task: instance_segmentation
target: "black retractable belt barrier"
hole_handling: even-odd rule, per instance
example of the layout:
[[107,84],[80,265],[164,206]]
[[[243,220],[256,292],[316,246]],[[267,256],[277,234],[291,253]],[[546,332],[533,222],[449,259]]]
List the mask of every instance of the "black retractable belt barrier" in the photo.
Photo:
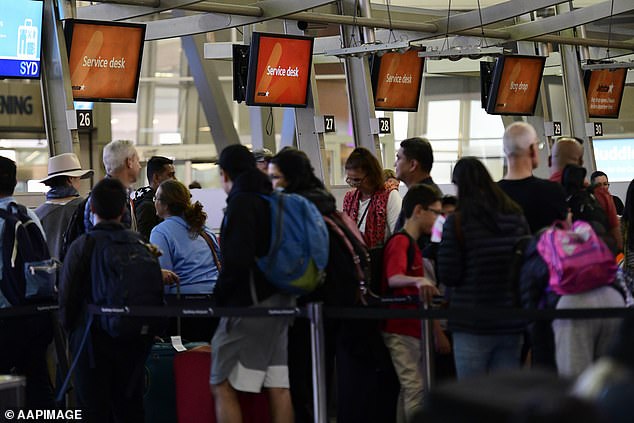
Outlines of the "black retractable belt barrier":
[[[443,309],[390,309],[379,307],[338,307],[324,306],[324,313],[326,318],[340,319],[373,319],[377,320],[388,319],[448,319],[495,320],[519,320],[523,321],[567,319],[621,318],[634,315],[634,308],[548,309],[543,310],[521,309],[484,309],[459,308]],[[107,314],[137,316],[231,317],[258,317],[293,316],[306,318],[307,314],[305,308],[218,307],[201,305],[195,306],[131,306],[119,307],[88,305],[88,312],[95,314]],[[24,315],[29,313],[25,312],[11,313],[11,315]],[[1,309],[0,318],[4,317]]]
[[306,317],[306,311],[297,307],[277,308],[245,307],[216,307],[209,304],[210,305],[182,306],[129,306],[119,307],[92,305],[87,306],[88,312],[97,315],[109,315],[144,316],[150,317],[159,316],[202,317],[265,317],[288,316]]
[[59,307],[57,304],[43,304],[41,305],[28,305],[14,306],[0,309],[0,319],[5,318],[17,317],[37,314],[47,312],[45,313],[58,311]]
[[567,319],[621,318],[634,315],[634,308],[599,308],[577,309],[549,309],[543,310],[521,309],[480,309],[462,308],[440,309],[394,309],[355,307],[324,307],[325,318],[338,319],[437,319],[488,320],[519,320],[523,321]]
[[[594,308],[572,309],[548,309],[540,310],[515,308],[511,309],[461,308],[439,309],[389,309],[381,307],[341,307],[323,306],[325,318],[340,319],[448,319],[496,320],[500,319],[528,321],[562,319],[579,319],[622,318],[634,315],[634,308]],[[131,306],[119,307],[88,305],[88,312],[99,315],[106,314],[156,317],[154,316],[211,317],[258,317],[293,316],[307,318],[306,309],[297,307],[277,308],[243,307],[215,307],[210,303],[209,305],[183,306]],[[56,312],[60,308],[55,304],[41,305],[18,306],[0,309],[0,319],[52,312]],[[405,301],[393,301],[390,303],[405,303]]]
[[[326,423],[325,387],[323,361],[323,317],[337,319],[419,319],[429,323],[434,319],[505,320],[533,321],[538,320],[571,319],[622,318],[634,315],[634,308],[548,309],[544,310],[522,309],[491,309],[479,308],[461,309],[457,308],[445,309],[437,309],[422,307],[415,309],[389,309],[381,306],[392,304],[418,304],[418,298],[410,297],[383,298],[373,307],[324,307],[319,303],[311,303],[305,308],[215,307],[212,303],[193,306],[182,305],[178,306],[169,305],[163,306],[126,306],[120,307],[88,305],[88,310],[91,315],[110,314],[132,316],[167,316],[213,318],[220,317],[262,317],[291,316],[309,318],[311,322],[311,340],[314,369],[313,379],[315,423]],[[56,304],[51,305],[23,306],[0,309],[0,318],[22,316],[45,312],[54,312],[59,308]],[[430,357],[431,345],[430,324],[423,324],[425,331],[423,337],[427,339],[425,351]],[[427,384],[431,382],[429,371],[426,370]],[[431,366],[431,362],[427,360],[426,369]]]

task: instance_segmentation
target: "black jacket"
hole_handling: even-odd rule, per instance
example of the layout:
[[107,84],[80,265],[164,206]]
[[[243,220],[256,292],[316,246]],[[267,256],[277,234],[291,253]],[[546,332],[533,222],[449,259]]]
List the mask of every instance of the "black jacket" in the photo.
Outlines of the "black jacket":
[[163,220],[156,214],[156,210],[154,204],[154,199],[155,191],[149,186],[140,189],[136,191],[132,203],[137,222],[137,230],[147,242],[149,241],[151,230]]
[[[457,236],[455,215],[449,216],[444,224],[442,241],[439,247],[437,261],[439,282],[451,287],[450,308],[512,308],[519,305],[518,288],[510,276],[513,247],[521,236],[529,234],[529,228],[523,216],[516,214],[498,214],[495,219],[498,228],[493,229],[474,219],[459,222],[462,235]],[[482,321],[449,319],[450,330],[481,334],[509,334],[522,332],[524,326],[523,322],[513,321]]]
[[[256,259],[267,254],[269,249],[271,236],[271,216],[269,204],[266,199],[262,198],[257,194],[270,194],[272,190],[270,182],[266,176],[257,169],[253,169],[239,175],[233,183],[233,187],[227,198],[227,205],[220,235],[220,243],[222,254],[222,270],[214,290],[218,306],[249,306],[266,299],[277,291],[275,287],[267,281],[264,275],[257,266]],[[252,276],[257,299],[252,297],[250,282]]]

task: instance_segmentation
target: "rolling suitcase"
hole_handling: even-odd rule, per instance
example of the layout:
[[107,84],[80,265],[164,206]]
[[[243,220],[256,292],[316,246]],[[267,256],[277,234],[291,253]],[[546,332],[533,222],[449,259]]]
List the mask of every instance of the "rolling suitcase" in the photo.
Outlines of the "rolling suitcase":
[[[174,372],[174,358],[179,354],[175,349],[171,343],[157,343],[153,345],[145,366],[145,387],[144,398],[145,420],[148,423],[174,423],[177,421]],[[207,344],[201,343],[188,343],[184,346],[189,349]]]
[[[209,381],[211,362],[211,353],[209,345],[199,347],[177,354],[174,359],[174,375],[176,391],[176,410],[179,423],[196,423],[201,422],[216,423],[214,401],[210,388]],[[254,394],[240,392],[239,397],[244,423],[270,423],[270,416],[268,399],[265,393]]]

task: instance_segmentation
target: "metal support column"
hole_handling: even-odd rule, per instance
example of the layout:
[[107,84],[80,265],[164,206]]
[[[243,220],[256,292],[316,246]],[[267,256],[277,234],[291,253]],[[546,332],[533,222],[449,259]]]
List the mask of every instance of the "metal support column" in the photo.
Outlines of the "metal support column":
[[295,122],[295,110],[292,108],[285,108],[283,116],[281,134],[280,149],[284,147],[297,145],[296,133]]
[[[586,124],[588,114],[585,91],[579,58],[577,53],[576,46],[566,45],[560,45],[562,73],[568,119],[571,132],[569,135],[576,137],[583,140],[584,151],[583,156],[584,166],[590,173],[596,170],[596,165],[594,159],[594,153],[591,138],[587,136],[585,123]],[[557,6],[557,14],[564,14],[571,11],[571,7],[567,2]],[[564,36],[574,36],[574,29],[560,32]]]
[[327,423],[326,393],[325,354],[323,314],[323,303],[309,303],[307,306],[308,316],[310,320],[311,338],[312,374],[313,382],[314,423]]
[[[355,145],[364,147],[371,151],[383,162],[380,156],[380,147],[378,134],[373,134],[370,120],[375,119],[374,101],[372,97],[371,78],[367,57],[349,57],[345,58],[345,71],[349,93],[350,105]],[[359,27],[342,26],[340,31],[343,38],[344,47],[352,47],[361,43]],[[357,0],[345,0],[341,2],[343,7],[342,14],[356,16],[358,13],[356,9]],[[367,8],[362,9],[367,12]]]
[[71,152],[79,153],[79,136],[77,130],[73,98],[70,81],[70,72],[68,62],[66,44],[63,32],[62,24],[57,15],[57,0],[44,0],[44,6],[42,28],[41,83],[46,132],[49,146],[49,155],[54,155]]
[[213,63],[203,62],[205,35],[195,35],[181,37],[182,46],[187,58],[192,75],[198,92],[199,98],[208,122],[216,149],[219,153],[225,147],[232,144],[239,144],[240,140],[236,129],[233,124],[231,112],[225,99],[225,94],[214,67]]
[[[547,88],[542,76],[540,87],[539,101],[537,102],[534,115],[526,117],[526,122],[532,125],[536,130],[537,134],[542,142],[544,142],[544,148],[539,151],[540,166],[534,170],[534,175],[545,178],[549,177],[548,172],[547,161],[550,154],[550,148],[549,139],[544,134],[544,125],[545,121],[551,121],[548,107],[549,103],[549,97]],[[545,49],[541,48],[533,42],[527,41],[518,41],[517,46],[518,54],[530,55],[541,54],[548,55]],[[517,23],[525,23],[533,21],[532,15],[523,15],[515,19]]]
[[153,73],[156,68],[157,46],[157,42],[145,42],[144,47],[144,57],[141,68],[141,82],[139,85],[137,97],[137,112],[138,116],[137,127],[137,145],[152,145],[153,143],[156,88],[156,84]]
[[[249,106],[249,120],[251,132],[251,144],[253,150],[267,148],[275,153],[277,151],[275,137],[275,125],[272,107]],[[243,26],[243,41],[245,45],[251,45],[251,35],[253,31],[253,26]]]
[[[314,64],[311,64],[310,83],[307,93],[307,108],[295,108],[294,111],[297,147],[306,153],[310,160],[316,176],[326,184],[329,178],[325,178],[322,153],[325,149],[324,134],[317,132],[315,122],[315,116],[319,116],[319,109]],[[286,20],[284,23],[285,33],[293,35],[302,35],[303,31],[299,30],[295,22]]]

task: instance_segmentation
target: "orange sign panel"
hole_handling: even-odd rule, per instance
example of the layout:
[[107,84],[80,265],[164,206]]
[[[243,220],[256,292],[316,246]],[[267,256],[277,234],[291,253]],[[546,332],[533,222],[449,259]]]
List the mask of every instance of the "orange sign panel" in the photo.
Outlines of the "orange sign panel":
[[383,110],[393,110],[416,111],[418,107],[419,97],[424,64],[424,59],[418,56],[418,50],[413,49],[403,53],[392,52],[383,54],[380,59],[380,64],[378,72],[373,79],[375,80],[374,104],[376,109]]
[[533,115],[537,98],[539,93],[545,58],[537,56],[505,56],[499,59],[494,74],[492,98],[488,101],[493,101],[492,107],[487,107],[487,112],[494,114],[525,115]]
[[305,107],[307,102],[307,92],[311,69],[313,38],[294,36],[254,33],[250,55],[249,77],[247,92],[247,104],[259,106],[286,106]]
[[588,112],[590,117],[618,118],[627,72],[625,67],[620,69],[610,69],[594,70],[590,71],[589,78],[586,74],[586,92]]
[[101,22],[87,21],[72,21],[69,32],[70,42],[69,63],[73,96],[77,100],[125,101],[130,102],[136,101],[139,76],[145,32],[145,25],[139,24],[109,24]]

